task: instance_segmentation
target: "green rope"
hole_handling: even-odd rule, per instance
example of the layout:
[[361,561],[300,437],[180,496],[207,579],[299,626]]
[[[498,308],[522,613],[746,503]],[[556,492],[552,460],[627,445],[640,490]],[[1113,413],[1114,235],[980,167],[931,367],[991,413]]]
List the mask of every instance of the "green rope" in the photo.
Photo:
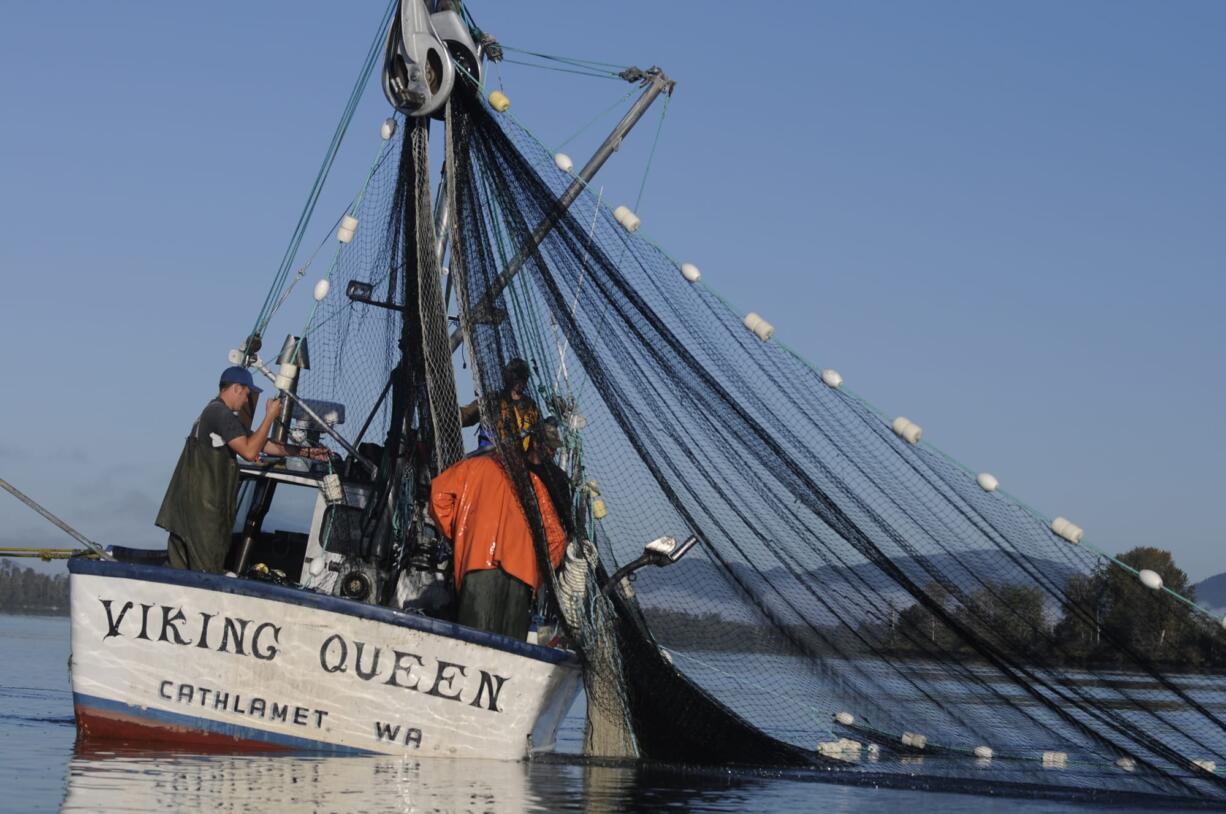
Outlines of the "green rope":
[[580,135],[613,110],[624,104],[637,90],[637,88],[632,87],[625,95],[593,117],[585,124],[557,145],[551,152],[557,152]]
[[617,73],[605,72],[597,72],[588,70],[569,68],[565,68],[548,65],[544,65],[520,60],[510,59],[505,59],[501,62],[525,66],[538,69],[603,79],[615,79],[620,80],[621,78]]
[[398,6],[398,0],[389,0],[389,4],[367,54],[312,186],[271,287],[262,306],[252,331],[253,336],[262,334],[271,315],[272,306],[288,277],[325,182],[370,76],[382,51],[384,37]]
[[640,205],[644,192],[648,177],[657,148],[667,112],[672,98],[671,94],[666,94],[654,137],[636,199],[634,208],[635,212],[639,211]]
[[[381,141],[380,148],[371,163],[366,177],[352,203],[345,209],[345,214],[355,214],[359,211],[365,195],[376,172],[391,151],[392,140]],[[320,306],[320,301],[313,301],[306,322],[300,335],[301,339],[296,344],[289,360],[289,364],[295,364],[303,341],[312,330],[312,325]],[[327,272],[324,278],[330,282],[337,268],[341,254],[347,244],[338,242]]]
[[517,48],[500,43],[500,47],[505,51],[523,54],[547,60],[554,61],[579,67],[587,67],[591,66],[621,70],[625,70],[628,66],[618,64],[578,58],[553,55]]

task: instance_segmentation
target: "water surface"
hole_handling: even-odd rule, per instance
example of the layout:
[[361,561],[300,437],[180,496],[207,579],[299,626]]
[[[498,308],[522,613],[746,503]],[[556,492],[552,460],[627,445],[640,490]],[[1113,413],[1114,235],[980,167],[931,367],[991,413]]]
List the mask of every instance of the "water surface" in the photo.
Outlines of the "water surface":
[[0,616],[0,811],[25,812],[230,811],[327,812],[410,812],[629,811],[741,812],[745,811],[898,812],[939,811],[954,814],[1013,812],[1061,814],[1119,808],[844,785],[767,773],[739,773],[660,767],[594,764],[578,757],[583,722],[581,701],[566,720],[559,738],[560,756],[529,762],[361,757],[260,756],[118,751],[105,745],[76,746],[67,670],[69,641],[67,617]]

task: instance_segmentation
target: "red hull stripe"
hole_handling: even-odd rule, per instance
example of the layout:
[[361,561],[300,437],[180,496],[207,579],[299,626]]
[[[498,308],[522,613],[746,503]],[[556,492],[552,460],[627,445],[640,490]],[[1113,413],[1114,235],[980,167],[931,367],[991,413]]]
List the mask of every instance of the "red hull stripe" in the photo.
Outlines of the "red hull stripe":
[[295,752],[325,752],[335,754],[377,754],[373,751],[340,745],[187,715],[136,706],[87,694],[74,693],[74,709],[78,731],[86,738],[124,741],[130,744],[155,743],[222,751]]

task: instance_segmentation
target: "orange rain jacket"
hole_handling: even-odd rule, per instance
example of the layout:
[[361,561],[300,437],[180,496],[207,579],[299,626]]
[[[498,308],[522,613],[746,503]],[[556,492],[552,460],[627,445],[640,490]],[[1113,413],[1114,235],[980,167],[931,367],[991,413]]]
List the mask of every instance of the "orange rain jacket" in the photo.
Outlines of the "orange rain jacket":
[[[489,454],[463,459],[435,477],[431,487],[431,513],[441,533],[453,541],[456,591],[460,589],[464,575],[470,571],[499,568],[537,590],[541,581],[530,528],[511,483],[497,458]],[[555,568],[561,563],[566,543],[565,533],[544,484],[535,474],[530,474],[545,529],[551,563]]]

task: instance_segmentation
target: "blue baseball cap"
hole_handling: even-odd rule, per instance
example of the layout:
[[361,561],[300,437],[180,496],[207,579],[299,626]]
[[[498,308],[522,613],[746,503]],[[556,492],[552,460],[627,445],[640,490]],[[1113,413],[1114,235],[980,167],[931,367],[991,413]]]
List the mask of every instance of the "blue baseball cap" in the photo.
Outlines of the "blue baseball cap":
[[256,393],[262,392],[262,389],[255,385],[251,373],[245,367],[239,366],[232,366],[225,369],[222,373],[219,382],[221,386],[238,383],[246,386]]

